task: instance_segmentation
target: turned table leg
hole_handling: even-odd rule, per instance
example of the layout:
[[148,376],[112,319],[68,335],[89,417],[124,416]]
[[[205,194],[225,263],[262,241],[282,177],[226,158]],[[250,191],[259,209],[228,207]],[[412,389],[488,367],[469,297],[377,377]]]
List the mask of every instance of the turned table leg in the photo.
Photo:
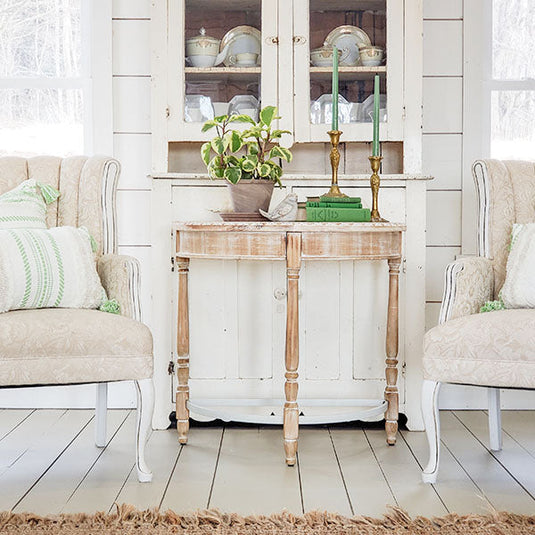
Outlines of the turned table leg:
[[400,259],[388,259],[389,271],[389,291],[386,344],[386,386],[384,396],[388,404],[385,416],[386,421],[385,428],[388,444],[393,446],[396,442],[396,436],[398,428],[399,402],[399,397],[397,385],[398,370],[397,367],[398,362],[397,358],[398,354],[398,323],[399,307],[398,307]]
[[178,307],[177,330],[177,373],[178,385],[176,395],[176,410],[177,428],[180,444],[186,444],[188,439],[189,425],[189,411],[187,405],[189,397],[189,318],[188,295],[188,282],[189,262],[189,258],[177,258],[178,280]]
[[285,359],[286,374],[285,372],[285,399],[283,425],[284,446],[287,466],[295,466],[296,460],[298,433],[298,425],[299,411],[297,402],[298,384],[299,342],[298,311],[298,285],[301,262],[301,233],[288,233],[286,250],[287,268],[287,313]]

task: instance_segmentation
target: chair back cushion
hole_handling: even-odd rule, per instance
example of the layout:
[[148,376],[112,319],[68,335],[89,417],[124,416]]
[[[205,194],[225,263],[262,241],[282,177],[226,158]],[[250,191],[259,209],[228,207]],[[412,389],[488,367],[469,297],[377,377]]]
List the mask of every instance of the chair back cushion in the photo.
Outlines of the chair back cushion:
[[513,223],[530,223],[535,222],[535,162],[519,161],[479,160],[474,163],[473,170],[479,201],[478,250],[479,256],[486,256],[493,261],[495,280],[495,298],[496,300],[505,280],[506,268]]
[[59,190],[61,195],[57,201],[50,204],[47,209],[46,220],[48,227],[63,226],[85,226],[97,243],[97,254],[116,253],[116,232],[115,189],[120,168],[118,162],[111,158],[99,156],[90,157],[84,156],[75,156],[64,158],[49,156],[40,156],[27,159],[19,157],[0,157],[0,195],[14,188],[26,179],[32,178],[42,183],[50,185]]

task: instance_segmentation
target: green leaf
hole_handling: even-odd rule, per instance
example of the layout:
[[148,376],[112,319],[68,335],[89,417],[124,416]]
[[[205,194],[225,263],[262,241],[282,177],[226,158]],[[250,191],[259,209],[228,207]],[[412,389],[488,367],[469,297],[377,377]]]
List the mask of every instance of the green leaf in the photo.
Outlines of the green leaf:
[[216,153],[220,155],[224,153],[228,145],[228,141],[226,141],[220,138],[214,138],[211,142],[211,146]]
[[211,120],[205,122],[202,128],[202,132],[206,132],[212,128],[216,126],[217,123],[215,121]]
[[205,165],[209,165],[210,161],[211,147],[211,142],[207,142],[202,145],[201,149],[201,153],[202,159],[205,164]]
[[290,151],[286,148],[278,146],[274,146],[270,151],[269,154],[269,158],[281,158],[287,161],[287,162],[291,162],[292,160],[292,155]]
[[276,139],[281,138],[283,134],[291,134],[291,132],[287,130],[282,130],[276,129],[271,132],[271,137],[272,139]]
[[225,114],[225,115],[218,116],[213,119],[214,123],[219,124],[221,124],[229,120],[229,116]]
[[240,159],[233,155],[228,155],[230,156],[225,157],[225,163],[229,165],[230,166],[236,167],[240,166]]
[[249,142],[248,145],[248,151],[249,155],[254,155],[256,156],[258,154],[259,150],[258,144],[255,142]]
[[239,181],[242,175],[242,172],[240,168],[236,167],[233,167],[225,169],[224,174],[224,178],[230,182],[230,183],[235,184]]
[[267,106],[261,110],[260,115],[260,119],[261,123],[269,127],[271,124],[275,116],[277,110],[276,107],[272,106]]
[[260,176],[262,177],[266,177],[270,176],[271,168],[272,167],[268,164],[266,163],[260,165],[258,171]]
[[233,130],[233,131],[229,132],[229,143],[228,145],[231,151],[232,152],[236,152],[240,150],[243,144],[243,142],[241,136],[239,132]]
[[237,115],[232,115],[229,120],[229,122],[250,123],[248,124],[256,125],[256,122],[248,115],[244,114],[241,114]]
[[251,159],[253,158],[247,157],[246,159],[245,157],[241,163],[241,166],[242,170],[246,172],[251,173],[255,170],[256,166],[256,162]]

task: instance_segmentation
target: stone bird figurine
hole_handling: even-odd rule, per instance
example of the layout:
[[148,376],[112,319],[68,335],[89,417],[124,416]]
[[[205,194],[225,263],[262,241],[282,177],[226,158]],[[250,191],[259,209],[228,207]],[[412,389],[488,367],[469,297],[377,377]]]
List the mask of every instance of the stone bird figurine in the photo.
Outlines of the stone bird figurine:
[[266,212],[260,209],[259,212],[266,218],[272,221],[295,221],[296,219],[298,207],[297,198],[296,194],[291,193],[286,196],[273,210]]

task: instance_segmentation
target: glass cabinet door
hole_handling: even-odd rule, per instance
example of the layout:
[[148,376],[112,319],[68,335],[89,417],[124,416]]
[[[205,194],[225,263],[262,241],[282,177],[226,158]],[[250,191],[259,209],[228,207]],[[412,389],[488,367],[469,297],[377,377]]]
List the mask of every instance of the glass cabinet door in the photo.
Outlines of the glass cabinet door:
[[327,131],[331,129],[332,109],[332,66],[333,44],[339,49],[339,130],[343,131],[342,141],[371,141],[374,80],[375,74],[380,76],[380,139],[385,140],[401,140],[403,132],[402,124],[403,88],[403,3],[398,0],[294,0],[294,49],[296,141],[328,141]]
[[213,137],[213,132],[201,133],[202,124],[207,120],[223,114],[244,113],[257,118],[260,107],[276,104],[277,90],[277,3],[269,0],[170,0],[168,10],[169,103],[168,119],[169,139],[175,141],[201,141]]

